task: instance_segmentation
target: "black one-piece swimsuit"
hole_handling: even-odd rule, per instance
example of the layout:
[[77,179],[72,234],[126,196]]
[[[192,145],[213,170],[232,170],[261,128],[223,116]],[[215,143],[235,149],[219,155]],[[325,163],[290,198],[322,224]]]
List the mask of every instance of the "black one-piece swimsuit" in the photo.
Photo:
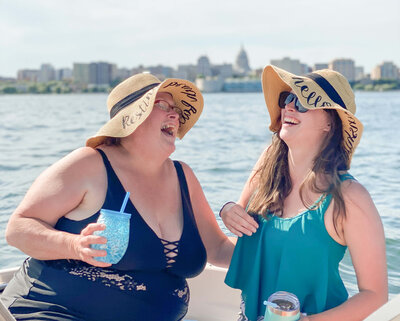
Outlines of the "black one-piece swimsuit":
[[[143,219],[132,203],[128,201],[125,212],[131,213],[129,244],[126,252],[121,260],[109,268],[98,268],[77,260],[63,260],[43,261],[30,258],[26,260],[21,268],[2,294],[2,300],[17,320],[68,320],[103,321],[137,321],[182,320],[187,311],[189,299],[189,291],[186,278],[197,276],[204,268],[207,258],[205,248],[199,234],[193,213],[186,180],[181,164],[174,161],[180,185],[184,222],[181,238],[173,243],[159,238]],[[119,211],[126,193],[104,152],[98,149],[102,156],[107,171],[108,185],[106,197],[102,208]],[[86,219],[77,222],[63,217],[57,222],[55,229],[77,234],[90,223],[96,222],[99,212]],[[178,255],[166,255],[171,251]]]

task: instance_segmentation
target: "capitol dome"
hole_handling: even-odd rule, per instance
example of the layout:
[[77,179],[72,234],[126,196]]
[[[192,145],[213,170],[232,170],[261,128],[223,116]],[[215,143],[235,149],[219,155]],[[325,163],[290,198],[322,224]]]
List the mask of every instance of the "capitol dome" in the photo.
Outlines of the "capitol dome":
[[236,58],[235,65],[235,71],[236,71],[241,74],[246,74],[252,69],[250,69],[247,55],[246,51],[245,51],[243,46],[241,46],[241,48]]

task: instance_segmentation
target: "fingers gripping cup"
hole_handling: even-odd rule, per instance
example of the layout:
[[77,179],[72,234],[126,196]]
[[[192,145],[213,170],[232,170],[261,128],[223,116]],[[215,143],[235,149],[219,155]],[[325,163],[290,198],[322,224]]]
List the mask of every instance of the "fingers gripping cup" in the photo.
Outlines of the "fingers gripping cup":
[[91,247],[97,250],[107,250],[107,256],[103,257],[94,257],[98,261],[114,264],[119,262],[127,250],[129,240],[130,224],[130,220],[131,214],[124,212],[129,196],[129,192],[127,192],[120,211],[119,212],[106,209],[101,209],[97,223],[102,223],[107,227],[101,231],[95,231],[93,235],[97,235],[107,238],[107,244],[92,244]]
[[297,296],[291,293],[283,291],[279,291],[272,294],[268,299],[268,301],[264,301],[264,303],[267,307],[266,308],[264,319],[266,321],[295,321],[300,320],[300,304]]

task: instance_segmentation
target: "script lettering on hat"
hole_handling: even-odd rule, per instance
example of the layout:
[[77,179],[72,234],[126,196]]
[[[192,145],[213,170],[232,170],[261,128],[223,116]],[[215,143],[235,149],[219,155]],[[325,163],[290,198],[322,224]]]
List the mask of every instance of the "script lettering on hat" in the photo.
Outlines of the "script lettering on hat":
[[173,81],[164,86],[163,88],[174,87],[179,87],[183,90],[179,91],[188,98],[188,101],[184,100],[181,100],[181,104],[186,107],[182,111],[182,117],[180,117],[179,121],[181,125],[185,124],[190,118],[191,115],[197,113],[197,111],[196,107],[191,104],[190,102],[197,102],[198,100],[196,96],[196,91],[194,91],[191,87],[184,83],[176,82],[178,81]]
[[321,103],[320,103],[322,100],[322,96],[317,94],[314,90],[309,93],[309,88],[308,86],[304,84],[304,79],[299,77],[291,77],[294,81],[294,85],[299,88],[301,93],[302,97],[306,99],[308,105],[316,107],[320,107],[331,106],[331,103],[325,101]]
[[185,108],[182,113],[182,117],[179,120],[180,124],[182,125],[186,123],[186,121],[190,119],[190,115],[193,114],[197,113],[197,109],[192,105],[184,100],[181,100],[181,103],[185,106],[189,108]]
[[141,119],[144,112],[145,113],[148,109],[149,105],[149,101],[153,93],[153,89],[152,91],[148,93],[144,96],[142,101],[143,103],[139,104],[138,109],[134,114],[126,115],[125,114],[122,118],[122,125],[123,129],[125,129],[130,126],[134,124],[135,124],[135,122]]
[[189,86],[187,84],[181,83],[174,81],[175,82],[171,82],[163,87],[163,88],[174,87],[180,87],[184,90],[180,92],[184,94],[193,102],[196,102],[197,100],[196,96],[196,92]]
[[358,133],[358,127],[357,129],[356,123],[353,117],[346,113],[347,115],[347,119],[349,126],[349,130],[344,130],[344,132],[346,135],[346,137],[344,137],[344,146],[349,155],[350,154],[351,154],[355,140],[358,136],[357,131]]

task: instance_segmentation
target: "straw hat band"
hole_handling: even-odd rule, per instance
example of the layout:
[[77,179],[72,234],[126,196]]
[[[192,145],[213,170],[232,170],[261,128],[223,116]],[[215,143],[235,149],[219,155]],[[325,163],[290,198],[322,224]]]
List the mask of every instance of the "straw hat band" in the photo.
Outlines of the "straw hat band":
[[343,107],[344,109],[348,109],[338,93],[332,85],[325,78],[320,75],[316,73],[311,73],[305,76],[311,79],[315,82],[322,88],[332,101]]
[[110,113],[110,118],[112,118],[120,111],[129,105],[137,100],[141,97],[147,92],[153,88],[159,85],[161,83],[153,83],[141,89],[130,94],[118,102],[111,108]]

